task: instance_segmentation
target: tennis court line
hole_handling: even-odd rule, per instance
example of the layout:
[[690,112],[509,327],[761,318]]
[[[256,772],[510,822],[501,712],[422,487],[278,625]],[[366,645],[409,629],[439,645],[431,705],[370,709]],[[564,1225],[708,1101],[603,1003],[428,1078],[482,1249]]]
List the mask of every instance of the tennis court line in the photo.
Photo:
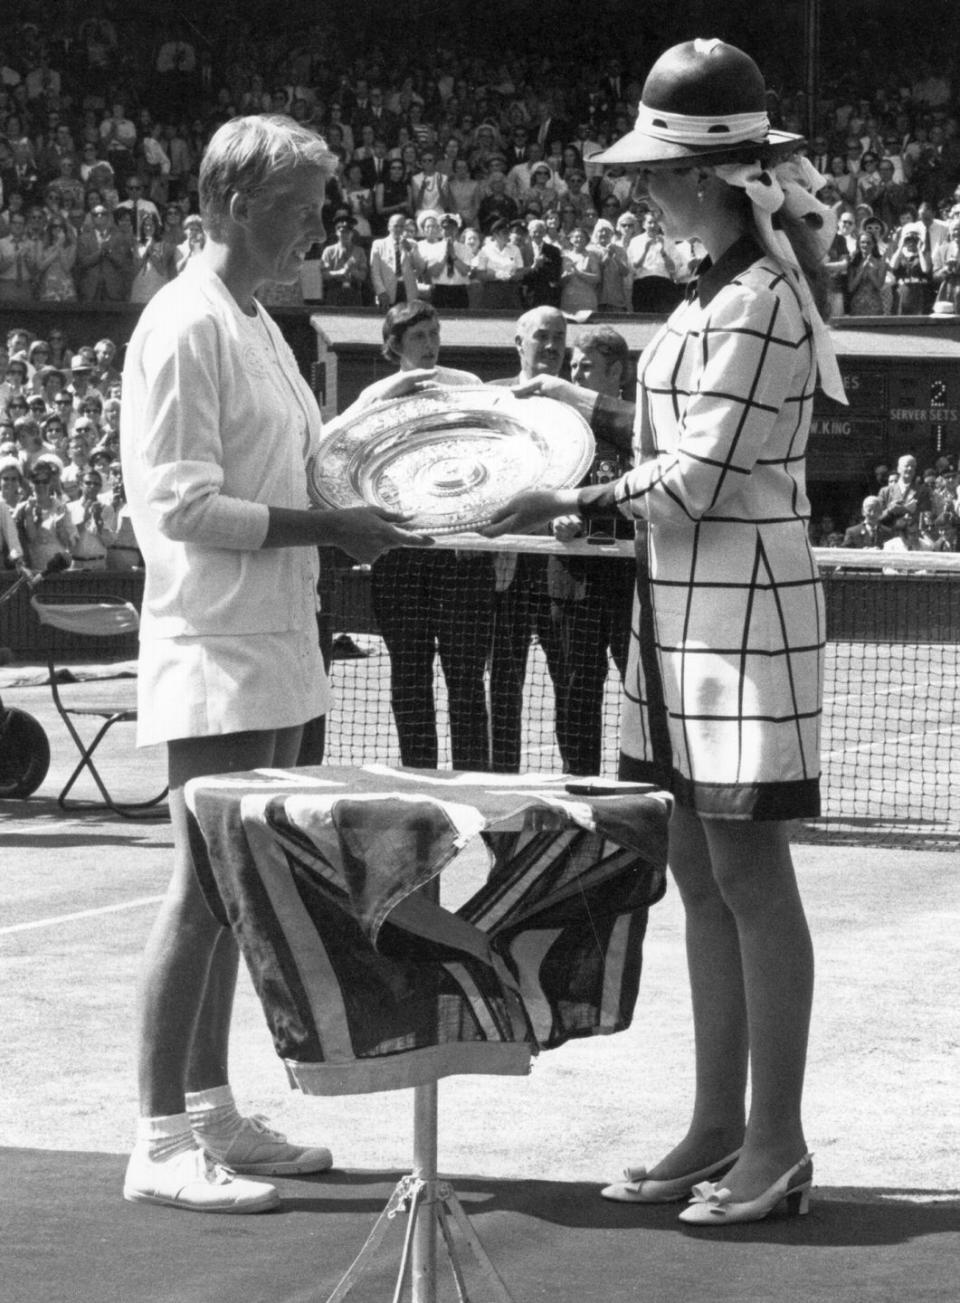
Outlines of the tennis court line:
[[91,909],[64,915],[50,917],[0,928],[0,935],[4,935],[51,926],[106,914],[158,903],[162,900],[164,896],[151,896],[111,905]]

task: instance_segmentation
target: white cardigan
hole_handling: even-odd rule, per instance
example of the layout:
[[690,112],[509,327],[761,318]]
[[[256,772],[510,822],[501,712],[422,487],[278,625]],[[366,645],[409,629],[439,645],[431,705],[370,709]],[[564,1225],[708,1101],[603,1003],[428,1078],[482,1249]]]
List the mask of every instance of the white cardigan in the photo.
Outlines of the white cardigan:
[[125,485],[137,539],[147,565],[141,636],[154,638],[282,632],[312,626],[316,607],[317,551],[309,547],[261,548],[268,526],[268,507],[307,508],[305,465],[320,439],[320,416],[317,404],[277,326],[261,307],[254,319],[245,316],[216,274],[199,258],[146,305],[129,345],[124,369],[121,447]]

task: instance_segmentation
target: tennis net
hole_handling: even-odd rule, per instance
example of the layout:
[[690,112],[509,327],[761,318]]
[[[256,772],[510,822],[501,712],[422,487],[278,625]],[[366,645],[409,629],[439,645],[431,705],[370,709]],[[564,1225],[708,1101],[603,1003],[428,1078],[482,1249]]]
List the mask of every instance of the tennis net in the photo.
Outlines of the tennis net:
[[[551,539],[514,538],[508,540],[448,539],[429,552],[399,551],[372,568],[352,566],[342,554],[324,553],[324,608],[335,639],[331,675],[336,702],[327,731],[327,760],[341,764],[378,763],[550,773],[595,773],[615,777],[619,750],[620,679],[617,667],[625,632],[633,563],[630,542],[560,544]],[[956,701],[960,670],[960,555],[816,550],[825,589],[828,633],[822,748],[822,816],[809,831],[853,840],[861,832],[930,845],[953,845],[960,834],[960,729]],[[513,636],[502,642],[504,589],[518,566],[525,572],[528,606],[508,612]],[[572,685],[563,702],[556,682]]]

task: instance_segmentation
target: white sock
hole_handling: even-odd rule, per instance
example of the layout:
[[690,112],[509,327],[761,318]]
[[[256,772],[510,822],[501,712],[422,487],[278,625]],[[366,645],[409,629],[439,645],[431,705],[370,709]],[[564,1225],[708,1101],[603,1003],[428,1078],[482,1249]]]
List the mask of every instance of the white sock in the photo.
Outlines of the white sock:
[[188,1113],[153,1117],[139,1117],[137,1123],[137,1148],[145,1148],[152,1161],[163,1162],[195,1147],[195,1142]]
[[189,1123],[194,1134],[199,1137],[214,1137],[222,1143],[232,1140],[242,1125],[242,1118],[237,1108],[231,1086],[225,1085],[194,1092],[187,1092],[185,1098]]

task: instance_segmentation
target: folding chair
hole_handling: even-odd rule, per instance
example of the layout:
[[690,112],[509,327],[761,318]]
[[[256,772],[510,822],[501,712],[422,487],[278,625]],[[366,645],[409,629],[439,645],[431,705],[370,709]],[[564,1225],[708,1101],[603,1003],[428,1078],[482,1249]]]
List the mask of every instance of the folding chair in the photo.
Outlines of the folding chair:
[[[118,708],[116,702],[100,703],[88,701],[76,704],[65,701],[59,690],[56,639],[52,637],[47,655],[50,688],[55,706],[82,756],[57,798],[61,809],[106,808],[125,818],[151,817],[155,809],[167,796],[167,786],[156,796],[140,801],[118,801],[112,797],[92,757],[104,737],[115,724],[133,722],[137,719],[137,708]],[[32,596],[31,603],[40,624],[74,637],[111,638],[137,633],[140,619],[134,606],[124,600],[71,594],[70,600]],[[68,795],[84,770],[88,771],[102,797],[102,802],[75,799],[68,801]],[[73,720],[82,718],[102,721],[90,742],[84,741]]]

